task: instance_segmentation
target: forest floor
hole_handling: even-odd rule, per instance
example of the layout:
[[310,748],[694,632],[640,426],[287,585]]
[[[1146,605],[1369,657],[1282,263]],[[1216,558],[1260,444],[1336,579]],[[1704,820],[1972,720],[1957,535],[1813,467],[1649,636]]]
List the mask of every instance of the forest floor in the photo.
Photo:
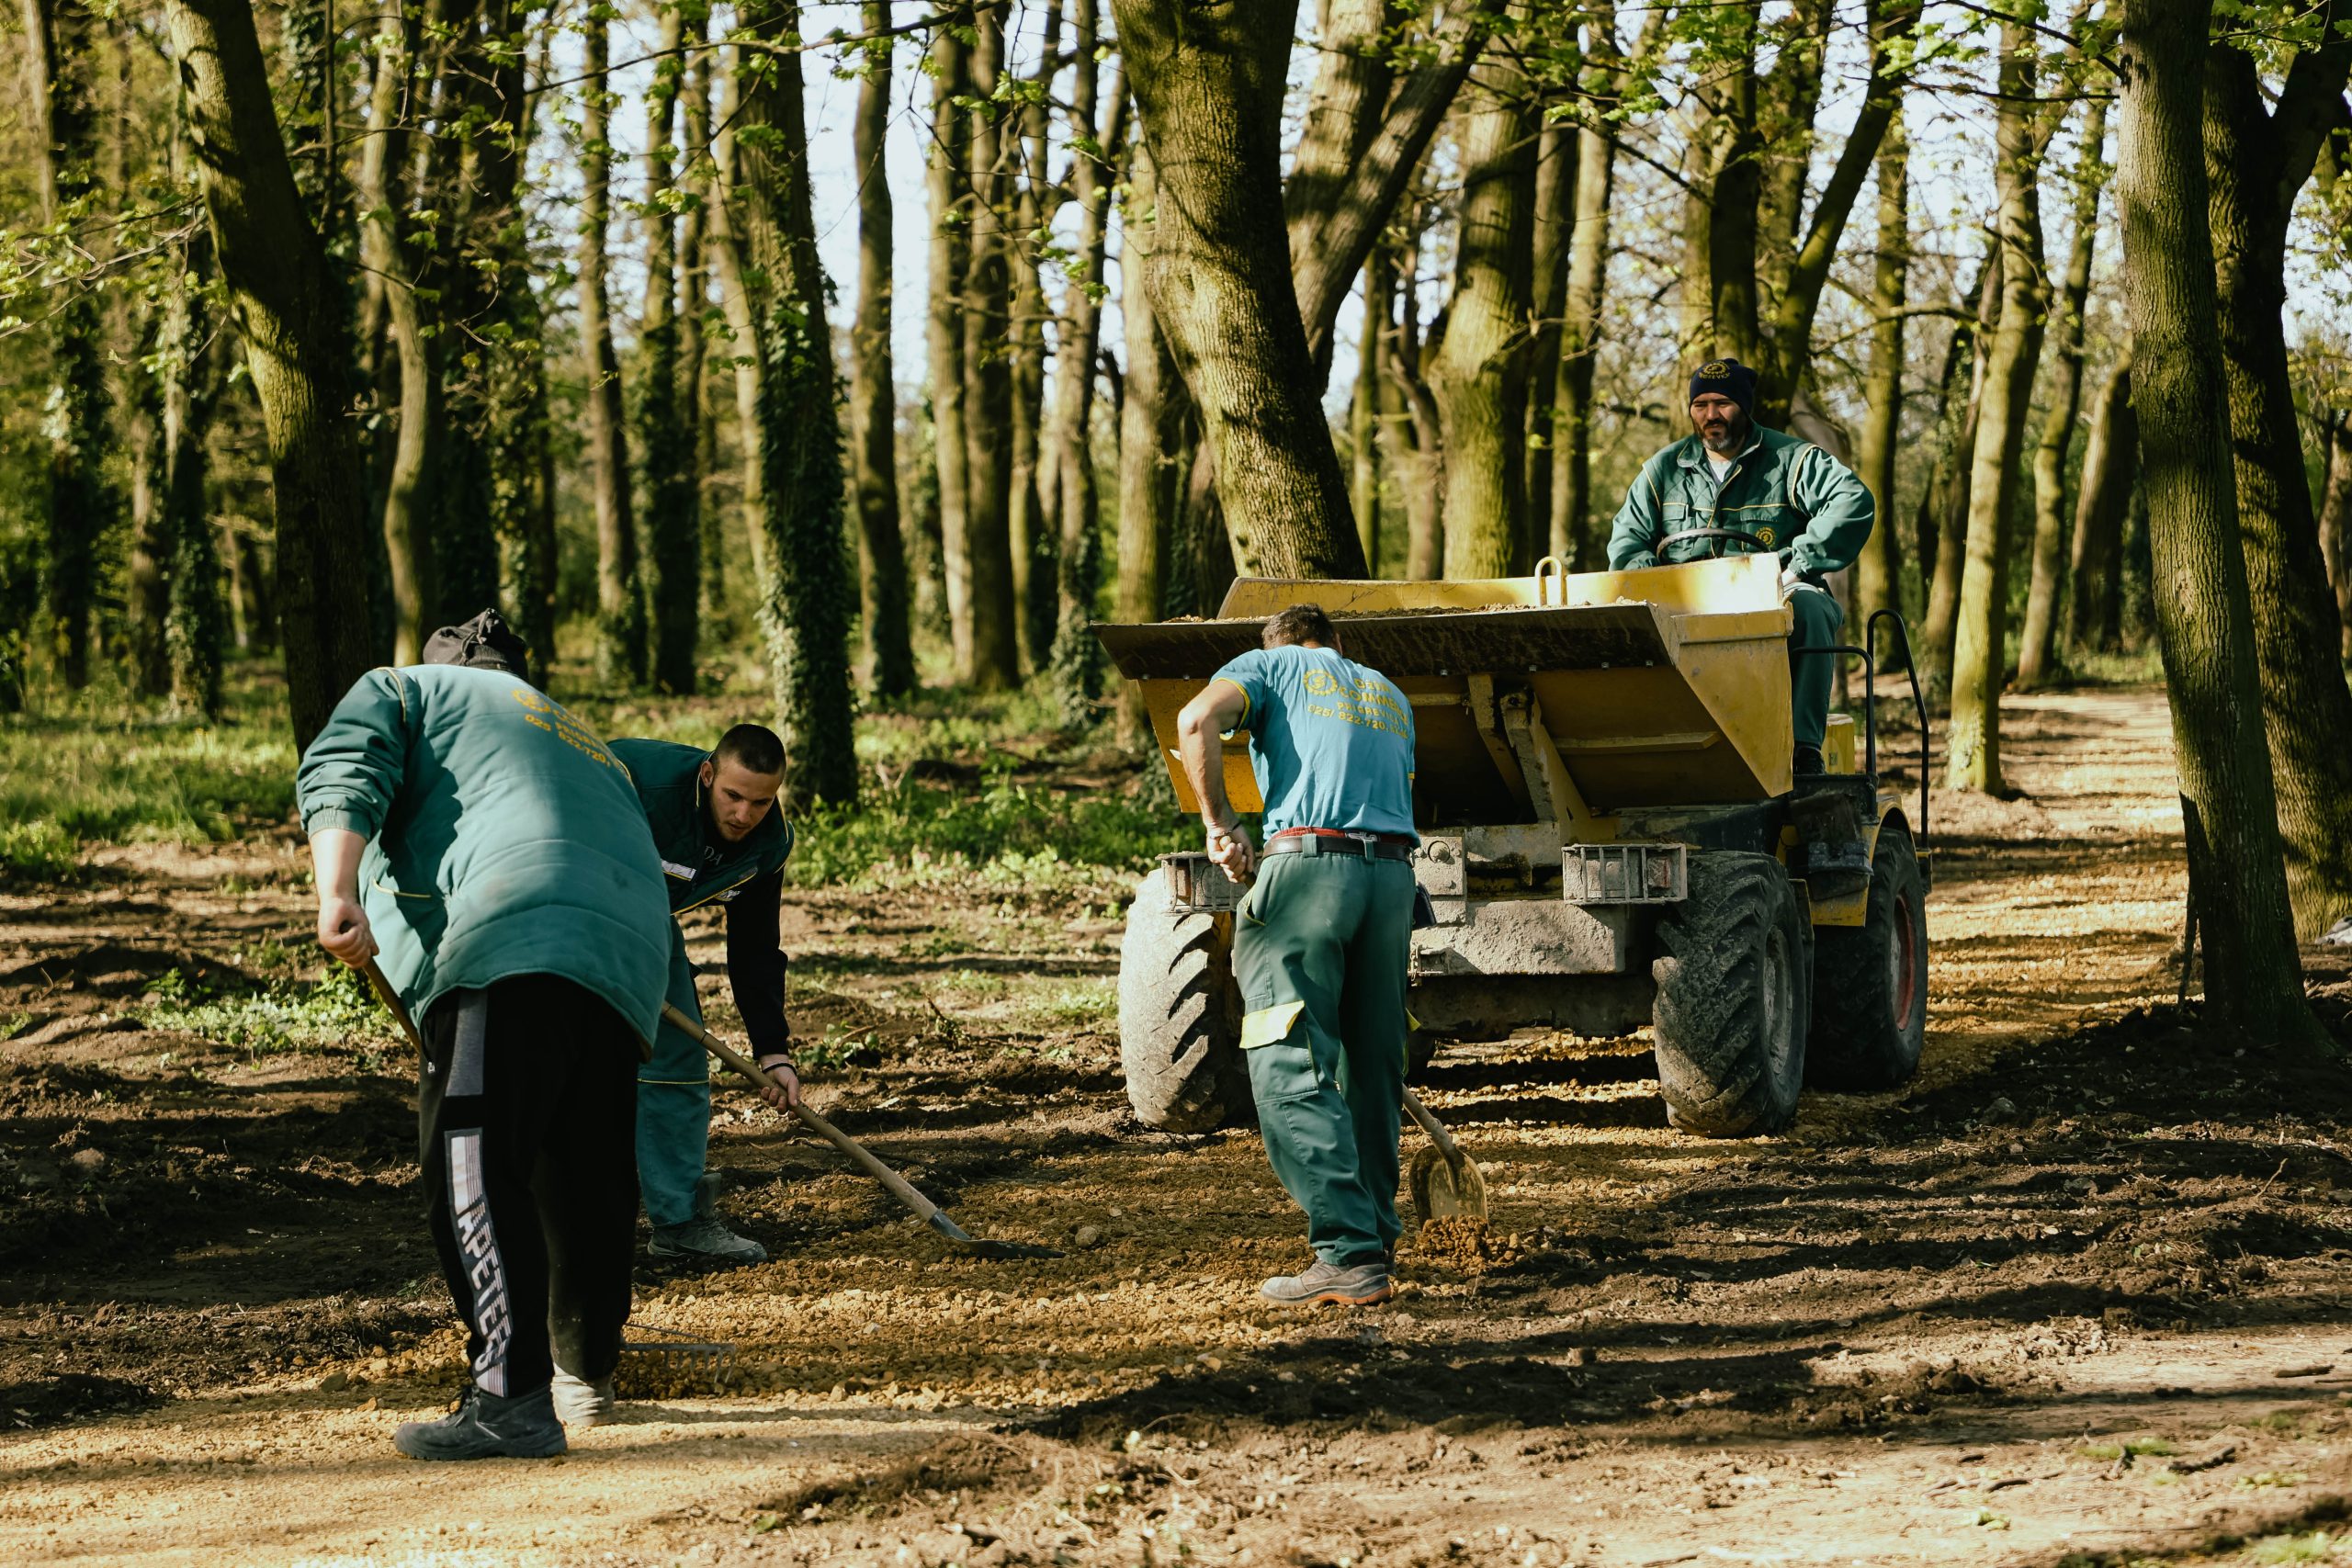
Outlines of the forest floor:
[[[1400,1299],[1369,1313],[1287,1315],[1259,1305],[1256,1283],[1303,1260],[1298,1224],[1251,1134],[1148,1135],[1126,1113],[1112,1019],[1122,877],[1042,894],[969,877],[788,894],[794,1010],[818,1106],[899,1165],[975,1234],[1054,1245],[1055,1260],[967,1260],[748,1097],[724,1091],[712,1148],[727,1215],[777,1260],[731,1274],[639,1279],[636,1321],[736,1347],[726,1387],[645,1384],[621,1423],[578,1435],[566,1460],[426,1468],[394,1454],[391,1425],[443,1408],[459,1382],[458,1343],[416,1207],[409,1075],[378,1019],[309,1016],[273,1033],[253,1001],[314,970],[295,844],[106,851],[76,882],[0,898],[0,1562],[457,1564],[672,1562],[1500,1564],[2352,1562],[2352,1084],[2212,1043],[2172,1001],[2184,886],[2167,717],[2155,691],[2089,690],[2007,702],[2003,750],[2019,800],[1938,801],[1930,1032],[1920,1076],[1896,1094],[1811,1097],[1785,1136],[1708,1144],[1668,1131],[1644,1043],[1543,1035],[1446,1051],[1425,1090],[1487,1168],[1497,1255],[1402,1258]],[[2311,948],[2306,961],[2326,1020],[2352,1034],[2352,954]],[[716,926],[692,931],[702,960],[720,955]]]

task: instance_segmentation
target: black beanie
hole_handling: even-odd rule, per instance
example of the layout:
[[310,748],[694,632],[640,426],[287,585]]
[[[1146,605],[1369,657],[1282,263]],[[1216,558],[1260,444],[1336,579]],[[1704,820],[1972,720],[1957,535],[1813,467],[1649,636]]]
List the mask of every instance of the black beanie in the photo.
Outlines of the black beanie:
[[1690,376],[1688,401],[1695,401],[1700,396],[1711,393],[1729,398],[1746,412],[1753,412],[1756,383],[1755,372],[1734,359],[1724,358],[1707,361]]
[[462,625],[442,627],[429,636],[423,652],[423,663],[447,664],[499,671],[527,680],[528,649],[494,607],[484,611]]

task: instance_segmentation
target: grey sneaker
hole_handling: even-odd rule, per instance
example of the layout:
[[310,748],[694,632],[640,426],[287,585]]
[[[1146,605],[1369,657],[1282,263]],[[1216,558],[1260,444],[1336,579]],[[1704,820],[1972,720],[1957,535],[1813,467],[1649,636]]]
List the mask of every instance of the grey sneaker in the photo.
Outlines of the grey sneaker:
[[458,1461],[497,1457],[546,1458],[566,1452],[565,1432],[555,1416],[548,1387],[514,1396],[493,1395],[469,1385],[458,1411],[436,1421],[403,1423],[396,1430],[393,1442],[401,1452],[412,1458],[428,1461]]
[[764,1262],[768,1256],[763,1247],[753,1240],[735,1235],[715,1217],[698,1216],[680,1224],[655,1226],[649,1252],[655,1261],[707,1266],[736,1267]]
[[595,1427],[612,1419],[616,1404],[615,1382],[611,1375],[594,1382],[573,1375],[557,1366],[550,1389],[555,1416],[565,1428]]
[[1383,1260],[1341,1267],[1319,1259],[1299,1275],[1271,1278],[1261,1285],[1261,1295],[1270,1301],[1285,1305],[1328,1303],[1352,1306],[1373,1305],[1391,1299],[1395,1291],[1388,1263]]

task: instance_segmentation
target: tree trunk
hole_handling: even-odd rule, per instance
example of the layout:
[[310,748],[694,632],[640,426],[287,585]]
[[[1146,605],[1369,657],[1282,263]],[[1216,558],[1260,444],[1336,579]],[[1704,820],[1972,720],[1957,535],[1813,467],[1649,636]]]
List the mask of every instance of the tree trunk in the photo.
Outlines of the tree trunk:
[[[741,189],[730,195],[729,240],[741,242],[738,276],[760,279],[765,294],[753,299],[761,361],[759,437],[767,566],[760,605],[787,763],[784,797],[792,808],[854,802],[857,788],[849,641],[856,594],[844,531],[842,440],[826,307],[827,283],[819,259],[810,187],[802,77],[795,57],[783,68],[752,73],[741,86],[735,164]],[[800,7],[794,0],[753,0],[741,11],[741,27],[752,39],[770,43],[799,39]]]
[[1253,575],[1359,578],[1364,571],[1342,474],[1318,400],[1321,381],[1306,340],[1281,218],[1281,108],[1296,1],[1204,11],[1182,0],[1114,0],[1114,10],[1159,192],[1155,241],[1144,268],[1154,308],[1201,418],[1238,567]]
[[1901,559],[1896,524],[1904,389],[1903,363],[1910,246],[1908,226],[1908,144],[1899,112],[1890,125],[1878,162],[1878,234],[1871,299],[1871,355],[1863,389],[1860,476],[1875,499],[1877,522],[1854,563],[1852,580],[1855,618],[1849,640],[1861,642],[1870,615],[1883,609],[1903,610]]
[[1521,71],[1500,56],[1490,56],[1476,68],[1461,110],[1462,181],[1455,288],[1430,381],[1440,410],[1446,479],[1444,509],[1445,575],[1453,579],[1498,578],[1524,570],[1524,446],[1528,322],[1532,313],[1532,130],[1529,85]]
[[1351,406],[1351,501],[1368,575],[1379,575],[1382,509],[1379,432],[1385,375],[1385,345],[1391,328],[1395,289],[1393,265],[1386,251],[1375,250],[1365,269],[1363,328],[1360,337],[1358,375]]
[[1593,518],[1590,468],[1595,377],[1609,247],[1617,133],[1605,114],[1623,96],[1630,69],[1619,44],[1613,4],[1595,6],[1588,29],[1586,88],[1593,111],[1576,137],[1577,170],[1574,182],[1574,224],[1568,245],[1561,331],[1561,363],[1548,535],[1549,551],[1575,571],[1600,566],[1605,545]]
[[2342,659],[2352,663],[2352,411],[2324,410],[2319,412],[2325,434],[2319,525],[2325,562],[2342,625]]
[[[858,522],[861,614],[871,688],[881,698],[903,695],[917,684],[910,636],[906,557],[900,530],[895,434],[896,395],[891,353],[893,206],[885,166],[892,50],[889,39],[880,39],[865,46],[854,131],[859,219],[859,267],[856,318],[852,332],[849,385],[851,479]],[[889,26],[887,0],[866,0],[863,13],[866,31],[879,32]]]
[[1045,297],[1036,234],[1050,232],[1060,200],[1049,183],[1046,101],[1062,46],[1062,0],[1049,0],[1045,13],[1038,78],[1033,78],[1016,118],[1009,118],[1001,162],[1021,170],[1011,202],[1000,206],[1009,219],[1005,252],[1012,269],[1011,304],[1005,333],[1010,386],[1010,466],[1007,525],[1019,666],[1024,675],[1035,674],[1050,664],[1057,596],[1057,491],[1044,476]]
[[2136,420],[2131,403],[2131,359],[2128,346],[2102,384],[2088,434],[2076,503],[2069,573],[2074,591],[2068,602],[2068,639],[2075,649],[2111,653],[2119,649],[2120,596],[2116,581],[2122,565],[2122,534],[2139,467]]
[[2008,605],[2008,521],[2020,479],[2023,437],[2049,299],[2043,277],[2043,243],[2038,195],[2039,152],[2029,106],[2035,90],[2032,30],[2021,22],[2004,22],[1996,130],[2004,285],[2001,322],[1984,358],[1951,677],[1946,788],[2007,793],[1998,761],[1999,699],[2004,682]]
[[711,256],[704,172],[710,157],[710,90],[707,15],[689,12],[686,36],[692,52],[682,106],[682,186],[695,197],[682,214],[679,248],[681,282],[678,380],[681,419],[694,444],[695,484],[693,501],[700,560],[700,616],[711,637],[731,639],[723,531],[708,491],[718,473],[717,424],[707,401],[708,362],[707,319],[710,304]]
[[695,433],[685,424],[680,404],[676,211],[661,198],[670,194],[676,107],[683,76],[684,5],[662,9],[658,57],[646,96],[645,290],[639,325],[634,451],[639,471],[650,677],[656,692],[689,695],[696,689],[696,655],[699,637],[701,544],[695,511]]
[[[530,680],[548,690],[558,654],[556,484],[546,348],[547,305],[535,277],[529,234],[521,222],[507,221],[519,207],[520,170],[539,134],[538,100],[529,93],[518,50],[511,66],[503,52],[499,60],[500,98],[514,117],[514,131],[497,176],[499,203],[476,224],[481,255],[494,269],[496,288],[483,392],[487,491],[501,602],[529,650]],[[543,38],[537,67],[541,83],[548,81],[549,42]],[[511,24],[519,14],[502,3],[496,9]]]
[[[2204,100],[2204,139],[2239,520],[2288,882],[2299,936],[2313,939],[2352,910],[2352,699],[2339,656],[2343,629],[2326,572],[2307,479],[2282,317],[2286,302],[2285,255],[2290,218],[2327,129],[2344,115],[2342,94],[2352,60],[2352,33],[2294,57],[2274,111],[2267,108],[2254,57],[2228,44],[2215,44],[2208,57]],[[2334,17],[2352,27],[2352,4],[2338,3]]]
[[1442,457],[1440,411],[1421,372],[1421,339],[1417,289],[1418,258],[1416,254],[1400,292],[1401,310],[1392,351],[1387,357],[1404,425],[1410,437],[1409,454],[1399,478],[1408,510],[1407,579],[1431,581],[1442,575],[1444,553],[1443,501],[1446,476]]
[[762,378],[759,323],[755,321],[750,282],[744,273],[744,247],[729,206],[738,180],[733,129],[739,106],[738,68],[729,68],[720,75],[710,182],[707,194],[711,254],[718,278],[720,304],[735,369],[734,381],[739,451],[740,509],[754,583],[767,581],[763,464],[761,456],[759,411]]
[[1072,105],[1072,125],[1092,140],[1096,152],[1076,150],[1070,196],[1080,210],[1080,233],[1057,364],[1055,406],[1046,467],[1046,483],[1057,485],[1059,528],[1057,637],[1052,652],[1054,684],[1063,721],[1073,726],[1094,723],[1102,684],[1102,652],[1091,630],[1101,578],[1101,518],[1091,437],[1091,411],[1100,335],[1110,197],[1125,133],[1126,82],[1117,77],[1098,124],[1096,87],[1098,15],[1095,0],[1079,0],[1076,9],[1076,82]]
[[2050,386],[2047,413],[2033,464],[2036,517],[2026,619],[2021,639],[2018,684],[2022,691],[2037,688],[2055,676],[2058,615],[2066,534],[2065,459],[2079,419],[2084,354],[2084,313],[2089,289],[2101,191],[2110,173],[2104,162],[2106,103],[2096,97],[2086,105],[2075,177],[2075,226],[2068,267],[2057,301],[2056,360]]
[[1933,482],[1922,502],[1922,554],[1928,536],[1934,536],[1936,547],[1918,648],[1923,685],[1930,702],[1941,702],[1950,692],[1966,550],[1966,532],[1975,475],[1973,459],[1984,410],[1984,394],[1991,349],[2002,320],[2006,243],[1996,236],[1980,284],[1977,318],[1969,334],[1970,394],[1951,441],[1939,457]]
[[1010,347],[1012,269],[1003,103],[993,98],[1004,72],[1004,21],[1001,10],[980,15],[972,62],[971,95],[981,106],[969,111],[969,258],[961,309],[966,497],[963,555],[968,575],[973,684],[983,690],[1008,689],[1020,683],[1020,606],[1016,596],[1011,538],[1012,430],[1014,398]]
[[318,235],[305,221],[276,116],[250,6],[238,0],[173,0],[167,12],[214,242],[232,315],[245,342],[249,377],[263,416],[276,504],[278,623],[284,645],[291,723],[297,748],[307,745],[352,682],[376,662],[365,596],[368,551],[353,432],[344,416],[347,353],[341,300]]
[[2190,881],[2205,951],[2206,1021],[2272,1050],[2325,1051],[2324,1039],[2304,1003],[2267,750],[2262,734],[2261,693],[2233,473],[2200,121],[2210,0],[2124,0],[2116,52],[2121,79],[2117,199],[2123,227],[2126,313],[2134,341],[2133,398],[2143,427],[2158,627],[2172,709]]
[[647,675],[647,630],[639,565],[622,392],[609,316],[607,284],[610,171],[609,113],[616,100],[607,85],[609,19],[606,12],[592,9],[582,25],[586,49],[582,96],[581,166],[582,185],[577,271],[581,340],[586,363],[586,442],[596,525],[598,603],[597,674],[607,684],[640,685]]
[[[1144,277],[1146,258],[1158,242],[1159,189],[1148,146],[1138,141],[1130,152],[1120,264],[1125,344],[1127,355],[1120,423],[1116,614],[1120,622],[1139,623],[1162,618],[1165,603],[1183,447],[1185,392],[1171,353],[1154,316]],[[1131,747],[1141,744],[1149,732],[1138,693],[1128,683],[1119,709],[1121,743]]]
[[[208,233],[190,237],[185,275],[172,282],[158,335],[161,482],[157,509],[166,592],[164,637],[170,697],[175,710],[214,719],[221,710],[221,677],[228,627],[217,538],[206,496],[207,467],[206,441],[218,379],[212,366],[205,288],[211,270],[211,242]],[[175,138],[175,164],[185,160]]]
[[[111,440],[103,321],[96,290],[69,283],[51,321],[51,378],[45,412],[47,493],[42,642],[64,684],[77,691],[87,683],[100,536],[109,528],[121,502],[103,466]],[[75,0],[24,0],[33,165],[45,224],[78,223],[99,185],[93,78],[97,68],[92,12]]]
[[1528,538],[1522,552],[1529,560],[1551,554],[1552,492],[1561,343],[1561,320],[1566,303],[1567,254],[1574,220],[1577,134],[1574,122],[1544,118],[1537,142],[1531,243],[1534,330],[1528,379],[1523,521]]
[[970,94],[970,56],[960,28],[942,29],[933,41],[933,90],[928,190],[932,230],[929,248],[927,351],[946,604],[950,625],[952,677],[958,684],[977,684],[980,681],[982,618],[993,609],[975,603],[967,424],[977,413],[968,408],[965,388],[964,319],[973,214],[967,192],[971,119],[954,100]]

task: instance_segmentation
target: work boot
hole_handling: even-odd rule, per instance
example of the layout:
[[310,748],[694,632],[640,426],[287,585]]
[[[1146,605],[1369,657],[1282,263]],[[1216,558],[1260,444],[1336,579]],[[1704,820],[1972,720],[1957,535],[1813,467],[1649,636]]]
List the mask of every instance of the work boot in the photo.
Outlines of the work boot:
[[763,1247],[753,1240],[735,1235],[716,1218],[702,1214],[680,1224],[655,1226],[649,1253],[659,1263],[724,1267],[739,1267],[764,1262],[768,1257]]
[[594,1382],[576,1376],[557,1366],[550,1389],[555,1416],[566,1428],[596,1427],[614,1418],[616,1404],[615,1382],[611,1374]]
[[1817,746],[1797,745],[1793,754],[1793,773],[1800,777],[1825,774],[1826,771],[1823,750]]
[[1381,1259],[1343,1266],[1317,1260],[1299,1275],[1271,1278],[1261,1285],[1261,1296],[1285,1306],[1327,1303],[1352,1306],[1371,1305],[1390,1300],[1395,1291],[1388,1263]]
[[564,1454],[567,1445],[563,1427],[557,1418],[547,1385],[514,1397],[490,1394],[469,1384],[457,1411],[435,1421],[402,1423],[396,1430],[393,1441],[400,1451],[412,1458],[429,1461],[458,1461],[497,1457],[542,1458]]

